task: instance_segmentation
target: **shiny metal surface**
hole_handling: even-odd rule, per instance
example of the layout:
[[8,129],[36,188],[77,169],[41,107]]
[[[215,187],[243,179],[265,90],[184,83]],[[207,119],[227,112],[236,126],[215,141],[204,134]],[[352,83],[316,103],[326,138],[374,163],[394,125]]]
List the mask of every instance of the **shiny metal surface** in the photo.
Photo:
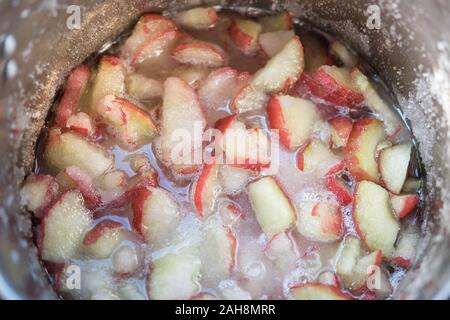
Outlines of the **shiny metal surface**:
[[[450,287],[450,198],[450,172],[448,172],[450,135],[448,131],[450,100],[450,60],[449,55],[450,5],[449,1],[389,0],[368,1],[364,0],[268,1],[146,1],[142,0],[120,1],[58,1],[54,0],[34,1],[14,1],[0,2],[0,150],[0,296],[7,299],[47,299],[56,298],[36,257],[36,251],[32,243],[29,217],[21,213],[18,191],[24,176],[32,169],[35,144],[55,95],[70,69],[98,50],[133,24],[141,13],[148,11],[174,10],[201,3],[272,9],[287,8],[294,14],[314,25],[344,39],[370,63],[390,88],[411,125],[419,143],[419,149],[427,174],[427,193],[425,217],[423,223],[423,239],[419,247],[420,257],[395,294],[395,298],[425,299],[450,297]],[[75,2],[81,9],[81,29],[69,29],[66,24],[70,15],[66,9]],[[375,4],[380,10],[380,28],[372,28],[368,22],[374,9]]]

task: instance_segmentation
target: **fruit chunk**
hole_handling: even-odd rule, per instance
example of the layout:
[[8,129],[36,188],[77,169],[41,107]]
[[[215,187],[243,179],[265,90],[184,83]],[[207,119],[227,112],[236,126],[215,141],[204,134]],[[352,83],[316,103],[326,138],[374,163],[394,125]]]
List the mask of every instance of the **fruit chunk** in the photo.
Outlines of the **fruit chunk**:
[[78,65],[70,74],[65,87],[64,92],[56,109],[55,114],[55,125],[62,128],[66,127],[67,120],[71,115],[75,113],[78,106],[80,100],[84,93],[91,74],[90,68],[85,65]]
[[204,164],[202,172],[197,181],[195,185],[193,197],[195,207],[200,217],[204,217],[210,215],[215,207],[215,203],[220,192],[221,192],[221,188],[218,175],[219,171],[219,166],[214,163],[210,164]]
[[313,94],[333,104],[340,106],[344,106],[352,108],[358,108],[364,101],[364,96],[360,93],[358,89],[354,87],[352,79],[351,79],[349,70],[345,68],[339,68],[335,66],[329,66],[325,65],[317,69],[312,76],[312,81],[308,82],[311,90]]
[[37,244],[39,253],[42,259],[51,262],[62,262],[75,256],[82,241],[84,232],[92,223],[92,219],[90,211],[84,205],[84,201],[81,193],[77,190],[73,190],[65,193],[59,199],[44,216],[38,230]]
[[324,271],[318,276],[317,281],[321,283],[321,284],[328,285],[332,286],[339,287],[340,281],[338,276],[334,273],[330,271]]
[[342,116],[338,116],[331,119],[330,118],[329,123],[331,127],[331,136],[332,140],[333,148],[340,148],[346,146],[351,133],[353,128],[353,121],[349,118]]
[[214,27],[217,22],[218,18],[217,12],[214,8],[210,7],[204,8],[195,8],[180,12],[176,15],[175,20],[177,23],[183,27],[198,30],[205,30]]
[[374,118],[366,117],[355,122],[353,129],[348,141],[347,145],[344,149],[345,158],[349,170],[356,180],[369,180],[375,182],[379,182],[379,176],[378,167],[376,159],[376,149],[379,143],[386,139],[383,124]]
[[292,300],[350,300],[352,299],[349,295],[345,294],[338,289],[334,286],[330,285],[326,285],[321,283],[306,283],[308,284],[303,284],[292,287],[289,292],[289,298]]
[[59,187],[57,182],[54,177],[47,175],[34,175],[34,174],[27,177],[22,188],[20,193],[21,199],[21,204],[26,207],[27,210],[33,212],[34,216],[40,219],[44,214],[50,207],[56,199],[59,191]]
[[391,195],[391,203],[395,217],[398,219],[402,219],[409,215],[410,214],[416,209],[419,202],[420,198],[418,194],[406,194],[402,195]]
[[392,147],[384,149],[380,152],[379,159],[379,166],[382,180],[389,191],[395,194],[399,194],[401,191],[406,180],[406,178],[410,161],[412,145],[409,142],[404,144],[396,145]]
[[398,114],[389,106],[382,100],[378,93],[368,79],[361,71],[356,68],[354,68],[351,73],[351,77],[354,85],[363,95],[365,99],[367,105],[384,123],[386,131],[389,136],[394,136],[402,128],[401,120]]
[[231,104],[231,108],[234,112],[239,113],[243,113],[261,109],[265,107],[269,98],[268,98],[267,94],[263,92],[256,89],[250,85],[246,85],[240,90],[238,92],[234,97]]
[[340,41],[334,40],[330,45],[330,52],[334,57],[338,58],[340,62],[342,62],[344,66],[348,68],[352,68],[356,66],[358,63],[358,58],[342,43]]
[[244,190],[251,177],[252,173],[250,170],[239,168],[232,166],[225,165],[221,166],[219,174],[220,183],[223,188],[224,193],[228,195],[234,195],[238,194]]
[[325,38],[317,34],[312,34],[311,32],[305,31],[300,30],[300,37],[302,42],[304,46],[305,62],[305,73],[302,75],[305,80],[305,76],[310,80],[310,75],[323,65],[328,65],[333,64],[333,60],[329,55],[327,46],[328,42]]
[[129,164],[131,169],[136,173],[148,171],[153,169],[151,165],[150,161],[147,155],[143,153],[136,153],[138,154],[133,154],[129,156],[125,159]]
[[270,58],[274,56],[283,49],[286,44],[293,38],[295,37],[295,33],[292,31],[277,31],[273,32],[269,32],[261,34],[259,38],[259,43],[264,53]]
[[115,252],[111,258],[112,267],[115,273],[121,277],[125,277],[129,276],[133,274],[138,270],[141,265],[141,258],[139,254],[136,246],[126,245],[121,247]]
[[190,41],[176,46],[172,53],[173,58],[180,63],[189,65],[206,67],[215,68],[225,65],[227,60],[227,56],[225,52],[218,46],[214,44],[208,42],[200,41]]
[[108,258],[119,245],[124,241],[131,238],[129,233],[121,223],[111,220],[104,220],[97,224],[84,236],[83,243],[84,251],[90,256],[97,259],[103,259]]
[[262,26],[258,23],[254,21],[246,19],[234,19],[228,29],[228,34],[232,41],[244,54],[249,55],[255,55],[259,49],[258,44],[258,39],[262,29]]
[[302,150],[298,153],[297,162],[298,169],[304,172],[309,172],[317,170],[325,170],[326,172],[331,174],[342,167],[342,159],[336,155],[324,144],[320,140],[316,139],[312,139],[310,143]]
[[270,258],[268,259],[274,260],[279,267],[292,266],[295,262],[295,260],[299,257],[295,249],[294,244],[290,237],[286,232],[282,232],[273,236],[266,245],[264,249],[265,254]]
[[265,32],[271,32],[283,30],[288,30],[292,29],[293,22],[292,21],[292,17],[289,12],[285,11],[277,14],[262,17],[257,21],[262,25],[264,33]]
[[77,166],[86,171],[93,177],[99,177],[113,166],[113,156],[108,153],[99,146],[92,143],[73,133],[69,132],[61,133],[60,129],[52,128],[49,133],[47,144],[45,147],[43,158],[47,167],[52,173],[56,174],[65,168],[71,166]]
[[339,240],[343,234],[343,226],[341,209],[339,205],[331,201],[302,201],[299,206],[299,214],[297,226],[300,233],[306,238],[311,241],[324,242],[333,242]]
[[95,126],[90,116],[87,114],[83,112],[79,112],[70,116],[67,120],[66,125],[66,127],[73,131],[74,131],[83,136],[87,137],[92,135],[95,131]]
[[168,240],[169,236],[175,229],[180,217],[180,210],[177,201],[173,198],[169,192],[161,188],[146,187],[148,188],[141,188],[134,193],[132,202],[133,214],[133,228],[144,237],[148,244],[158,246]]
[[211,71],[207,68],[201,67],[197,67],[186,65],[181,65],[171,71],[170,75],[174,77],[178,77],[190,85],[193,89],[198,89],[202,83],[208,76]]
[[334,194],[339,202],[344,206],[349,205],[353,200],[353,196],[349,187],[343,180],[335,175],[330,175],[332,176],[327,177],[326,184],[328,190]]
[[163,92],[163,85],[161,81],[146,77],[140,74],[133,73],[129,75],[125,78],[125,82],[126,92],[133,97],[141,100],[145,100],[162,97]]
[[226,226],[231,226],[238,222],[241,218],[243,214],[243,213],[240,207],[239,207],[233,203],[225,202],[223,202],[220,207],[219,209],[219,213],[221,218],[222,223]]
[[145,111],[129,101],[128,100],[111,95],[106,95],[99,103],[96,108],[97,113],[100,121],[106,124],[108,133],[109,133],[115,137],[120,145],[127,149],[134,150],[141,147],[146,144],[151,142],[157,132],[156,126],[149,114]]
[[199,258],[188,253],[183,252],[177,254],[169,253],[159,258],[153,262],[147,281],[147,291],[150,299],[159,300],[175,300],[188,299],[197,294],[200,290],[200,286],[197,280],[200,272],[201,262]]
[[411,265],[415,257],[416,248],[419,240],[419,235],[414,228],[408,228],[400,234],[400,238],[397,245],[393,255],[392,263],[403,268],[409,268]]
[[361,238],[372,251],[381,250],[384,257],[388,258],[392,257],[395,242],[400,228],[398,223],[393,216],[390,204],[389,193],[382,187],[370,181],[362,181],[356,185],[353,210],[353,216],[356,228]]
[[269,101],[267,109],[269,124],[272,129],[278,129],[281,143],[288,149],[294,150],[304,144],[309,139],[314,127],[320,122],[320,114],[316,106],[310,101],[299,98],[288,96],[273,96]]
[[264,232],[269,236],[285,231],[294,225],[296,218],[295,211],[286,195],[280,187],[276,180],[272,177],[265,177],[248,185],[248,189],[250,200],[258,222]]
[[122,96],[125,89],[124,83],[125,79],[125,67],[120,59],[112,56],[103,56],[98,64],[97,71],[90,89],[89,110],[95,115],[96,108],[101,99],[108,95]]

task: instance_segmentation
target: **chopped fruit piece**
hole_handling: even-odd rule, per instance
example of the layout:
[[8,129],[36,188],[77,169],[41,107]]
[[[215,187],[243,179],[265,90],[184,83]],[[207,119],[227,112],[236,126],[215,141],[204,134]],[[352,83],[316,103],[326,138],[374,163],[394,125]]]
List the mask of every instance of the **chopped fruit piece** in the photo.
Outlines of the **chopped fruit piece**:
[[59,192],[59,186],[55,178],[49,175],[29,175],[26,179],[20,193],[21,197],[21,204],[26,207],[27,210],[33,212],[34,216],[38,218],[41,218],[54,202]]
[[380,152],[379,159],[379,166],[382,180],[389,191],[395,194],[399,194],[402,190],[404,183],[405,183],[409,165],[411,156],[412,145],[409,143],[404,144],[396,145],[392,147],[384,149]]
[[218,18],[217,13],[215,9],[211,7],[205,8],[195,8],[180,12],[176,15],[175,20],[177,23],[183,27],[198,30],[205,30],[214,27],[217,22]]
[[397,218],[398,219],[402,219],[404,218],[410,214],[416,209],[419,202],[420,198],[418,194],[406,194],[404,195],[392,195],[391,198],[391,203],[393,210],[394,213]]
[[71,166],[66,168],[57,175],[57,180],[63,192],[67,191],[74,188],[78,189],[82,193],[87,207],[93,210],[97,208],[101,205],[102,200],[100,194],[91,177],[87,172],[80,168],[75,166]]
[[51,262],[63,262],[75,256],[82,241],[84,233],[88,227],[92,224],[92,219],[90,211],[84,205],[82,194],[77,190],[72,190],[62,195],[59,199],[44,216],[39,227],[37,241],[38,250],[42,259]]
[[277,14],[262,17],[258,20],[261,25],[262,25],[264,32],[270,32],[284,30],[288,30],[292,29],[293,24],[292,19],[292,17],[289,12],[285,11]]
[[[162,110],[161,129],[161,146],[162,161],[167,164],[188,165],[194,165],[193,159],[196,153],[202,147],[201,143],[195,143],[195,140],[201,140],[202,135],[206,125],[206,122],[200,102],[195,90],[184,81],[178,78],[170,77],[165,81],[164,88],[165,86]],[[175,152],[177,148],[182,150]],[[180,137],[182,140],[180,144]]]
[[155,124],[150,116],[147,112],[125,99],[110,95],[103,98],[96,107],[96,110],[101,121],[107,125],[107,131],[117,139],[119,144],[123,146],[124,148],[133,150],[141,147],[146,144],[151,142],[157,133],[157,129]]
[[414,178],[407,178],[404,184],[402,192],[405,193],[418,193],[420,190],[422,185],[422,181],[420,179]]
[[300,233],[306,238],[311,241],[324,242],[333,242],[339,240],[343,234],[343,228],[341,208],[338,204],[331,201],[302,201],[299,206],[299,214],[297,226]]
[[324,65],[315,71],[312,77],[312,81],[309,82],[310,88],[313,94],[335,105],[353,108],[359,107],[364,101],[364,97],[354,86],[348,69],[344,68],[339,68],[335,66],[330,66]]
[[227,300],[251,300],[252,298],[251,294],[240,287],[237,281],[233,280],[224,280],[219,283],[219,289],[221,289],[221,293],[223,298]]
[[334,194],[339,202],[344,206],[349,205],[353,200],[353,196],[351,191],[348,185],[340,178],[335,175],[330,175],[332,176],[327,177],[326,183],[327,187],[328,190]]
[[401,233],[400,234],[400,238],[397,245],[393,255],[392,263],[403,268],[409,268],[411,265],[415,257],[416,249],[419,239],[419,235],[414,228],[409,228]]
[[316,125],[320,122],[320,113],[316,106],[310,101],[289,96],[273,96],[269,101],[267,109],[269,124],[272,129],[278,129],[281,143],[288,149],[294,150],[307,142]]
[[288,198],[274,178],[270,177],[265,177],[250,184],[248,188],[250,200],[258,222],[264,232],[270,236],[283,232],[291,227],[295,224],[296,216],[295,211]]
[[242,215],[243,214],[241,209],[236,205],[231,203],[226,202],[224,203],[223,203],[219,210],[221,219],[223,224],[226,226],[231,226],[238,222]]
[[102,190],[108,191],[120,189],[126,186],[128,181],[128,177],[127,175],[124,171],[120,170],[116,170],[107,173],[101,177],[99,181],[99,185]]
[[95,130],[95,126],[90,116],[87,114],[83,112],[79,112],[70,116],[67,120],[66,125],[66,127],[73,131],[74,131],[85,137],[90,136],[94,133]]
[[215,296],[209,293],[200,293],[191,298],[191,300],[216,300],[219,299]]
[[234,234],[230,228],[223,226],[215,220],[213,220],[205,226],[204,231],[202,250],[204,257],[202,265],[203,275],[210,279],[221,279],[230,275],[233,271],[236,263],[237,247],[237,240]]
[[84,250],[88,255],[97,259],[104,259],[109,257],[113,252],[122,242],[131,238],[129,231],[125,229],[121,223],[111,220],[104,220],[93,227],[84,237],[83,242]]
[[189,42],[180,44],[172,51],[172,55],[175,60],[183,64],[206,67],[215,68],[225,65],[227,60],[227,56],[225,52],[218,46],[214,44],[208,42],[198,41],[189,41]]
[[262,49],[267,56],[271,58],[281,51],[284,47],[291,39],[295,37],[295,33],[292,31],[277,31],[273,32],[269,32],[261,34],[259,38],[259,43]]
[[122,277],[129,276],[133,274],[137,271],[140,266],[141,260],[138,252],[136,246],[125,245],[118,249],[113,255],[111,259],[112,267],[115,273]]
[[204,165],[202,172],[197,181],[195,185],[193,197],[193,201],[198,213],[199,217],[205,217],[209,215],[213,212],[217,198],[220,192],[221,192],[221,188],[218,175],[219,171],[219,166],[214,163]]
[[250,85],[246,85],[236,95],[233,99],[231,105],[232,110],[238,113],[243,113],[262,109],[266,106],[268,99],[268,95],[261,91],[257,90]]
[[256,54],[259,48],[258,43],[258,39],[262,29],[262,26],[258,23],[254,21],[246,19],[234,19],[228,29],[228,34],[232,41],[244,54],[252,56]]
[[162,97],[163,92],[163,85],[161,81],[148,78],[140,74],[133,73],[133,74],[128,75],[125,79],[126,92],[131,96],[141,100],[145,100]]
[[185,253],[173,254],[175,253],[169,253],[154,261],[151,267],[151,271],[147,279],[147,291],[150,299],[159,300],[175,300],[188,299],[197,294],[200,290],[200,286],[197,279],[198,279],[201,265],[201,262],[199,258],[193,255]]
[[191,66],[182,65],[172,70],[171,76],[180,78],[187,83],[194,89],[199,89],[201,84],[208,76],[210,71],[208,68]]
[[180,175],[191,175],[197,172],[198,170],[198,166],[194,165],[186,165],[181,164],[177,165],[172,165],[172,167],[171,168],[174,173]]
[[297,257],[294,246],[293,242],[286,232],[282,232],[273,236],[269,241],[265,247],[264,251],[269,258],[278,262],[278,261],[284,264],[294,261]]
[[309,75],[303,74],[303,76],[309,76],[313,73],[319,68],[324,65],[329,65],[333,63],[332,58],[328,55],[327,41],[322,37],[318,35],[307,32],[300,32],[300,38],[304,46],[305,62],[305,71]]
[[321,169],[323,169],[328,173],[333,173],[337,170],[342,167],[342,160],[339,156],[334,154],[328,147],[319,140],[313,139],[305,148],[298,153],[297,163],[298,169],[304,172],[309,172]]
[[289,298],[293,300],[350,300],[352,299],[349,295],[345,294],[335,287],[335,286],[318,283],[308,283],[306,284],[298,285],[291,288],[289,294]]
[[147,171],[153,169],[151,165],[150,161],[147,155],[143,153],[138,153],[128,156],[126,159],[129,164],[131,169],[136,173]]
[[372,111],[376,113],[379,118],[383,121],[386,128],[386,131],[389,136],[395,136],[399,131],[402,126],[401,120],[399,115],[395,112],[393,108],[387,105],[381,98],[369,80],[361,71],[356,68],[354,68],[351,73],[351,77],[354,85],[363,95],[365,99],[367,105]]
[[277,93],[283,91],[288,91],[292,86],[300,77],[304,69],[304,60],[303,47],[298,37],[295,37],[286,44],[282,50],[268,61],[266,65],[255,74],[251,84],[255,89],[266,93]]
[[135,283],[134,283],[125,282],[120,284],[118,289],[119,291],[119,295],[121,300],[148,300],[145,296],[141,291],[141,289],[139,285]]
[[103,174],[113,166],[113,156],[108,153],[99,146],[89,142],[74,133],[68,132],[63,133],[58,129],[50,129],[47,144],[44,151],[44,160],[47,166],[53,173],[57,173],[67,167],[75,165],[87,171],[93,177],[97,177]]
[[381,142],[377,145],[376,152],[376,157],[378,158],[382,150],[389,148],[393,146],[392,142],[388,140],[386,140]]
[[388,258],[392,257],[395,242],[400,228],[398,222],[393,216],[390,202],[389,193],[382,187],[372,182],[366,181],[362,181],[357,184],[355,191],[353,213],[354,222],[359,235],[371,250],[381,250],[384,257]]
[[96,108],[101,99],[108,95],[122,96],[125,90],[124,80],[125,82],[125,68],[121,60],[118,58],[110,56],[103,56],[99,63],[97,71],[94,77],[94,80],[89,91],[90,95],[88,110],[95,115]]
[[330,271],[327,271],[323,272],[319,275],[317,281],[325,285],[336,286],[334,287],[339,287],[340,281],[338,276],[334,273]]
[[148,244],[158,246],[169,240],[169,236],[175,229],[180,217],[180,209],[177,202],[168,191],[161,188],[155,188],[149,187],[147,188],[141,188],[134,193],[132,202],[133,214],[133,226],[136,231],[144,237]]
[[67,119],[76,112],[79,102],[84,93],[91,74],[91,70],[85,65],[80,65],[73,70],[70,74],[66,84],[63,95],[57,107],[55,117],[55,125],[62,128],[66,127]]
[[376,159],[376,149],[379,143],[386,139],[383,124],[374,118],[366,117],[355,122],[353,129],[348,141],[347,145],[344,149],[347,165],[350,172],[356,180],[369,180],[375,182],[379,182],[379,176],[378,167]]
[[228,195],[235,195],[241,193],[245,188],[251,177],[252,173],[251,171],[245,169],[239,168],[232,166],[225,165],[221,166],[219,174],[220,178],[220,184],[222,185],[224,193]]
[[354,291],[362,291],[368,287],[368,282],[370,281],[370,277],[375,275],[378,271],[382,261],[382,254],[381,250],[377,250],[363,257],[359,258],[354,268],[350,279],[345,278],[344,282],[348,288],[350,288]]
[[330,53],[340,61],[344,66],[348,68],[352,68],[356,66],[358,63],[358,58],[342,43],[340,41],[334,40],[330,45]]
[[331,133],[333,148],[340,148],[346,146],[351,133],[353,128],[353,121],[349,118],[342,116],[338,116],[328,121],[331,127]]

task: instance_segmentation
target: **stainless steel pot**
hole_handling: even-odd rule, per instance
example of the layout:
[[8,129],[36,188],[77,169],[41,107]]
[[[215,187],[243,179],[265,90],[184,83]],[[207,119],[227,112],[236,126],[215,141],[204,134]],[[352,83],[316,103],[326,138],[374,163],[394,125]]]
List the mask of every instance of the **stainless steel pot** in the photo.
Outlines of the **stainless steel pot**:
[[[33,168],[35,144],[55,96],[69,70],[91,54],[103,48],[133,24],[141,13],[148,11],[174,10],[204,3],[252,8],[273,9],[285,8],[306,21],[345,40],[370,63],[389,87],[410,124],[419,143],[419,150],[426,172],[426,203],[422,228],[423,237],[418,249],[419,255],[414,267],[408,273],[393,296],[402,299],[445,299],[450,297],[450,191],[450,173],[448,167],[450,160],[450,135],[449,131],[450,111],[450,5],[446,0],[425,1],[415,0],[372,0],[226,1],[203,1],[195,0],[175,1],[121,0],[91,1],[13,0],[0,2],[0,140],[0,224],[0,296],[9,299],[47,299],[56,298],[38,261],[31,237],[31,222],[29,217],[21,212],[18,191],[23,178]],[[80,12],[80,29],[76,24]]]

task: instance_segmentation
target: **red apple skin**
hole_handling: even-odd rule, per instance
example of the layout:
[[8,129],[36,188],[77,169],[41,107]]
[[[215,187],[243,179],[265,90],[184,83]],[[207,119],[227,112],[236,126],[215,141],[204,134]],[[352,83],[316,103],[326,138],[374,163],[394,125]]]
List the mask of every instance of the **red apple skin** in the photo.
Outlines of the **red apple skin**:
[[213,164],[205,164],[203,168],[202,172],[197,182],[194,193],[194,204],[197,210],[198,214],[202,219],[203,215],[203,190],[206,184],[207,180],[212,172],[216,164],[212,163]]
[[214,126],[216,129],[220,130],[222,134],[225,134],[226,130],[232,126],[233,122],[237,119],[237,115],[230,115],[230,116],[217,120]]
[[326,184],[327,185],[327,189],[334,194],[339,202],[344,206],[346,206],[353,202],[353,197],[351,193],[348,189],[337,177],[332,175],[332,176],[327,177]]
[[238,48],[242,48],[244,50],[250,47],[255,40],[253,37],[242,31],[238,24],[236,20],[233,20],[231,24],[228,29],[228,34],[229,32],[230,37]]
[[102,202],[100,194],[98,190],[94,184],[90,176],[83,170],[75,166],[71,166],[64,169],[64,173],[73,181],[82,194],[86,202],[87,207],[90,209],[94,209],[99,208]]
[[83,244],[87,246],[91,245],[97,242],[97,240],[103,236],[106,232],[123,227],[123,225],[118,222],[111,220],[104,220],[98,224],[86,234],[83,240]]
[[410,267],[411,265],[411,261],[402,257],[394,257],[392,261],[393,264],[406,269]]
[[230,254],[233,258],[230,264],[228,269],[230,273],[232,273],[234,269],[236,264],[237,254],[237,240],[235,235],[230,227],[226,227],[227,231],[227,236],[229,240],[230,244]]
[[144,205],[147,199],[152,195],[151,191],[147,188],[140,188],[140,189],[136,191],[133,195],[132,202],[132,207],[134,215],[133,216],[133,227],[139,235],[144,236],[144,232],[142,229],[142,224],[144,212]]
[[75,113],[78,103],[85,89],[91,75],[91,71],[89,67],[85,65],[80,65],[74,69],[69,76],[63,95],[56,110],[55,115],[55,125],[62,128],[66,127],[67,120],[71,115]]
[[405,200],[404,205],[401,211],[397,213],[400,220],[401,219],[402,219],[409,215],[416,208],[418,204],[420,199],[419,195],[411,195]]
[[44,188],[46,188],[45,197],[41,203],[40,203],[39,207],[35,209],[34,214],[37,218],[41,218],[51,207],[55,201],[58,195],[59,190],[59,186],[56,180],[53,176],[49,175],[44,175],[38,174],[40,175],[31,175],[27,177],[25,181],[25,185],[29,184],[38,186],[39,185],[43,185]]
[[346,146],[352,130],[353,128],[353,121],[349,118],[342,116],[337,116],[337,117],[330,119],[329,122],[336,132],[341,140],[342,140],[343,146]]
[[283,115],[281,106],[276,96],[272,96],[268,102],[267,111],[268,115],[269,125],[272,129],[279,129],[279,135],[280,141],[283,146],[289,150],[290,148],[290,134],[286,127],[285,128],[285,123]]
[[225,64],[225,62],[227,59],[226,53],[220,48],[212,45],[210,45],[207,43],[200,42],[198,43],[194,42],[188,43],[190,42],[186,43],[183,43],[179,45],[173,50],[172,55],[174,58],[183,51],[185,50],[192,49],[205,50],[213,52],[221,62],[221,65]]

